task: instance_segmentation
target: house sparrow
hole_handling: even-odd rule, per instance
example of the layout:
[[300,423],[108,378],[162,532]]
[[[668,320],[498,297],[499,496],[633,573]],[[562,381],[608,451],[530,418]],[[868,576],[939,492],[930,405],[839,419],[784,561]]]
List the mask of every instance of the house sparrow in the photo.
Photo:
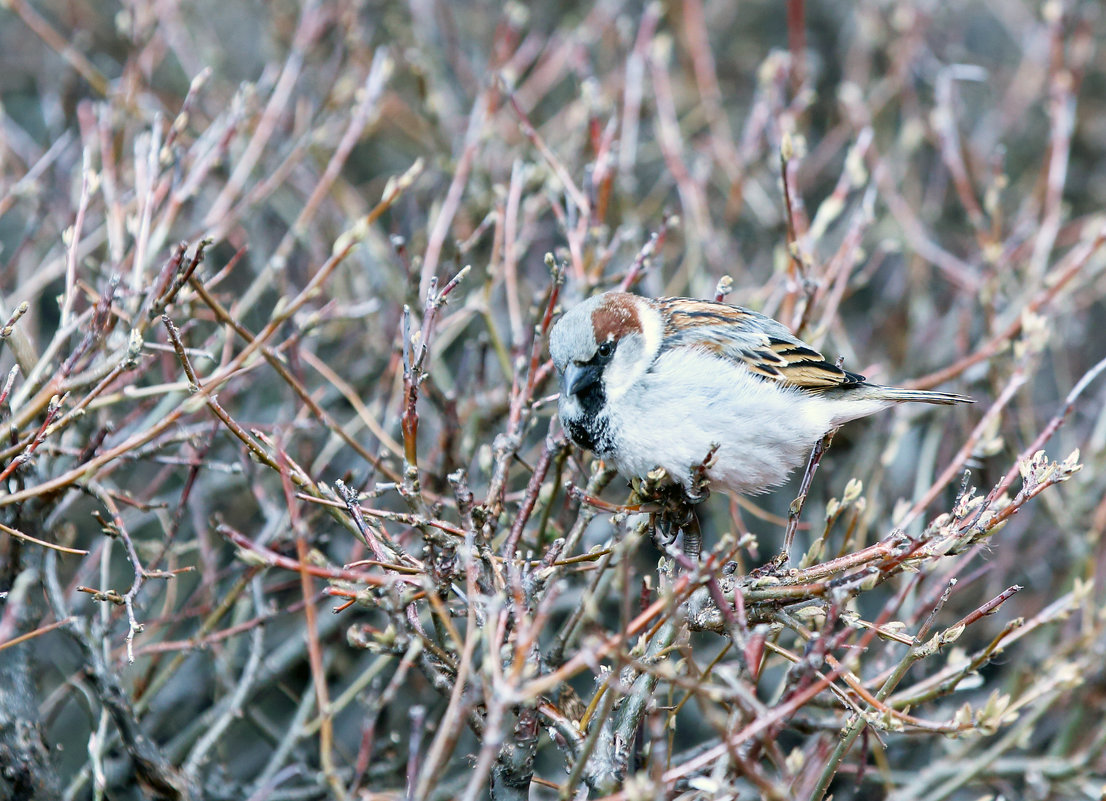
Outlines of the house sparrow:
[[903,401],[949,404],[972,401],[961,395],[894,388],[867,383],[864,376],[841,369],[795,337],[784,324],[756,312],[724,303],[684,298],[645,298],[622,292],[606,292],[577,305],[560,318],[550,334],[550,353],[562,380],[558,416],[572,441],[612,464],[627,478],[642,477],[658,466],[687,490],[693,490],[698,468],[717,445],[706,472],[711,487],[741,494],[755,494],[781,484],[795,467],[803,464],[814,444],[833,428]]

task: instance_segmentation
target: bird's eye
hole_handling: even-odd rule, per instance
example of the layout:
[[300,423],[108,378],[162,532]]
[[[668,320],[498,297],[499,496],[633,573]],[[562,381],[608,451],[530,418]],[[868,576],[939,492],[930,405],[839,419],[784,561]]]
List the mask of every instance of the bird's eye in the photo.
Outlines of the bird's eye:
[[602,359],[607,359],[611,357],[614,351],[614,343],[608,340],[599,345],[597,351],[597,355]]

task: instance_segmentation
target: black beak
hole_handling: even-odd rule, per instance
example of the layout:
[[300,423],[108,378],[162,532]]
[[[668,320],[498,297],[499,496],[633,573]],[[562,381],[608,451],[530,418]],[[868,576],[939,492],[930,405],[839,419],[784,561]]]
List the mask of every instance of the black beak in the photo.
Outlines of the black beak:
[[563,377],[563,385],[568,395],[579,395],[591,387],[599,383],[602,373],[602,366],[597,364],[586,364],[580,365],[570,362],[565,369]]

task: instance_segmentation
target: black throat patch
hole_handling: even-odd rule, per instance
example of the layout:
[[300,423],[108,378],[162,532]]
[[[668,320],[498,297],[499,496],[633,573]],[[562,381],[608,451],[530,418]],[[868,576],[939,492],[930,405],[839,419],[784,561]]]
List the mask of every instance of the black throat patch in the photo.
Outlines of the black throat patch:
[[601,380],[576,395],[582,414],[574,419],[562,419],[562,423],[571,440],[579,446],[598,454],[606,453],[612,449],[612,441],[608,417],[599,414],[606,401]]
[[608,418],[585,413],[581,418],[570,420],[562,420],[565,429],[572,441],[577,445],[599,455],[603,455],[611,450],[612,442]]

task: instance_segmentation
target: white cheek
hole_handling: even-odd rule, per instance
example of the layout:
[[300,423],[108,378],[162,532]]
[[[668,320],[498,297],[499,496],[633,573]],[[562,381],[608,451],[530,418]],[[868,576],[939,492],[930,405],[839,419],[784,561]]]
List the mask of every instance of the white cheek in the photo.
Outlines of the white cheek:
[[608,403],[615,401],[624,396],[639,376],[640,372],[635,370],[633,365],[628,358],[628,354],[617,354],[604,371],[604,390]]
[[604,390],[608,403],[616,401],[626,395],[640,380],[645,374],[652,360],[652,356],[646,354],[642,336],[638,334],[631,334],[622,339],[611,361],[604,370]]

